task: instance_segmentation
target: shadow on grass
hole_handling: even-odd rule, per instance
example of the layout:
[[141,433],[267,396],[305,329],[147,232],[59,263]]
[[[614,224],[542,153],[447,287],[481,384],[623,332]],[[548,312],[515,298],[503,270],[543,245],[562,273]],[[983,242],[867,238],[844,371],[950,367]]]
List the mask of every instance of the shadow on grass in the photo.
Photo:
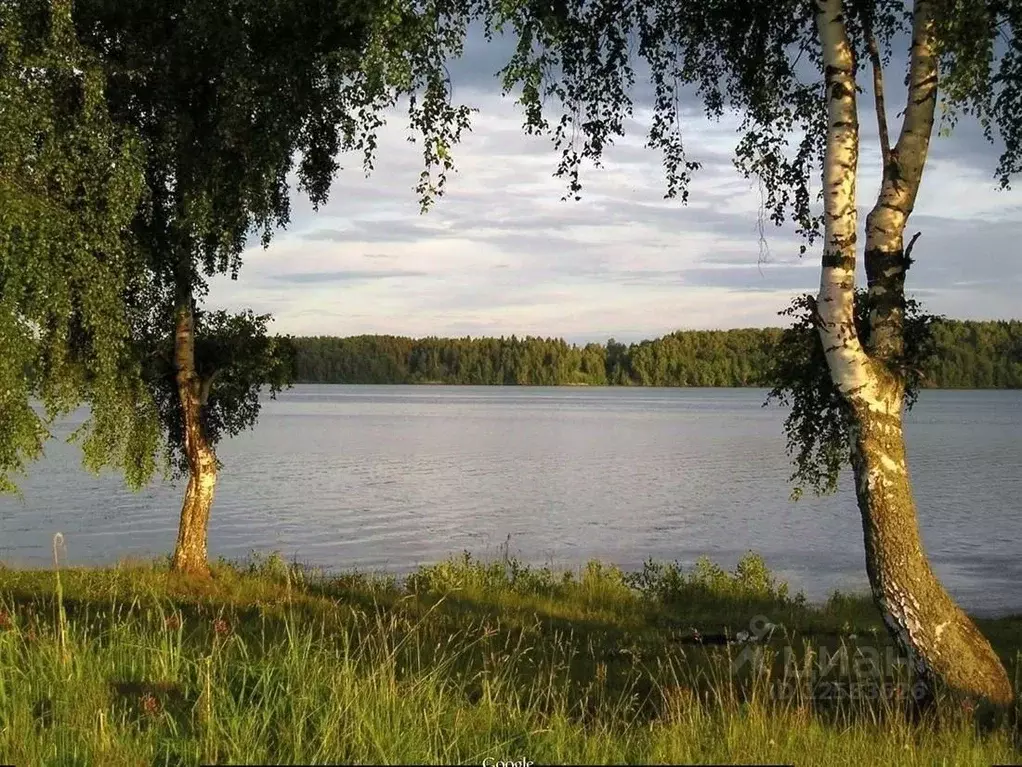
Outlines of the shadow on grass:
[[[894,650],[869,598],[836,594],[824,605],[812,606],[774,580],[760,557],[749,554],[729,573],[703,559],[691,570],[650,562],[637,574],[593,561],[576,573],[531,568],[512,559],[482,563],[467,554],[417,571],[404,580],[360,574],[329,575],[286,564],[274,557],[216,565],[209,580],[178,576],[159,566],[59,572],[62,596],[58,606],[56,572],[0,570],[0,593],[28,631],[42,636],[64,619],[101,644],[118,641],[113,626],[129,621],[138,631],[164,637],[178,654],[197,657],[230,640],[243,644],[254,665],[273,648],[294,640],[295,626],[316,634],[317,640],[351,649],[375,642],[388,646],[396,679],[407,679],[442,665],[446,673],[458,679],[470,704],[483,698],[487,671],[497,658],[514,653],[513,682],[524,690],[557,683],[578,706],[574,714],[588,721],[606,698],[629,701],[636,720],[651,721],[666,715],[678,696],[717,706],[757,704],[811,710],[832,725],[852,717],[900,716],[912,709],[914,682]],[[197,704],[199,694],[164,680],[110,679],[121,713],[142,723],[164,711],[178,719]],[[1014,617],[978,621],[1006,663],[1017,676],[1022,620]],[[239,667],[224,681],[232,695],[252,694],[258,673]],[[361,659],[370,666],[379,657]]]

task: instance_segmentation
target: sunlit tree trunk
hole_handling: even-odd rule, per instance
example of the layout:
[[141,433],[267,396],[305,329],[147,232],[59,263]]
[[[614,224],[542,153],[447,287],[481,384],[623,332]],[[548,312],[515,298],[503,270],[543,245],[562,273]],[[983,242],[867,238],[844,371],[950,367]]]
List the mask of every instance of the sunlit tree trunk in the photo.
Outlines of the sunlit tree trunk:
[[189,478],[181,512],[178,537],[172,564],[174,570],[191,574],[208,575],[207,538],[208,523],[217,479],[217,462],[215,454],[204,433],[201,416],[208,390],[197,373],[195,362],[195,345],[194,314],[190,295],[180,301],[176,311],[175,348],[176,379],[183,422],[184,447],[189,469]]
[[932,128],[937,72],[932,43],[932,20],[927,2],[916,2],[908,107],[897,147],[885,152],[884,184],[876,207],[867,219],[866,264],[873,307],[868,354],[858,337],[854,322],[854,283],[856,248],[856,179],[858,156],[858,131],[853,54],[846,33],[841,0],[819,0],[818,26],[823,49],[828,107],[828,132],[824,167],[825,241],[818,306],[820,332],[832,379],[849,405],[852,427],[851,457],[864,532],[866,563],[873,596],[896,643],[911,656],[924,679],[939,679],[958,692],[1007,705],[1014,697],[1007,673],[988,642],[940,584],[923,551],[906,458],[902,424],[905,386],[898,373],[886,363],[901,352],[905,270],[904,229],[915,199]]

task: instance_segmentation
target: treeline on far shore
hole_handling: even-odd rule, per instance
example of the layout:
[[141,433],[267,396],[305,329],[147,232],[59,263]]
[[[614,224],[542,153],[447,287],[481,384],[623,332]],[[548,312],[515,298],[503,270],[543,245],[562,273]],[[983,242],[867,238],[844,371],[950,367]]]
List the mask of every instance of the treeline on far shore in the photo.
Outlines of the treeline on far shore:
[[[606,343],[570,344],[562,339],[532,337],[472,338],[413,338],[379,335],[295,338],[297,383],[523,385],[630,385],[643,386],[770,387],[773,350],[783,332],[778,328],[755,329],[678,331],[653,340],[624,344],[611,339]],[[939,321],[934,328],[936,352],[926,369],[924,386],[932,388],[1022,388],[1022,321]]]

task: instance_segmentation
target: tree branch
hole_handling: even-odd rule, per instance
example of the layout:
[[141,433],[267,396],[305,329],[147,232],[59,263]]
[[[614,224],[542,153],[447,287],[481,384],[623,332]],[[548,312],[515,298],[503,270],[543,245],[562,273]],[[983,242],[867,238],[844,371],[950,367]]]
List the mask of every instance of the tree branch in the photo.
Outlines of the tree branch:
[[200,387],[199,398],[200,403],[203,407],[207,404],[215,378],[222,371],[219,369],[215,369],[210,375],[203,379]]
[[873,75],[874,98],[879,136],[881,147],[883,166],[887,166],[891,158],[891,150],[889,133],[886,115],[882,64],[875,36],[871,28],[867,29],[869,51]]
[[905,181],[910,191],[904,207],[906,216],[913,207],[927,153],[933,127],[938,83],[938,68],[934,37],[933,4],[931,0],[916,0],[913,12],[912,41],[908,77],[908,91],[901,132],[894,150],[899,160],[899,177]]
[[921,232],[916,232],[912,237],[904,251],[903,258],[905,265],[905,271],[912,265],[911,253],[915,243],[921,235]]
[[879,138],[881,145],[882,163],[885,170],[891,159],[891,152],[890,139],[886,114],[883,75],[883,67],[876,38],[873,27],[872,8],[865,3],[859,3],[857,7],[862,27],[863,33],[867,43],[873,78],[874,99]]

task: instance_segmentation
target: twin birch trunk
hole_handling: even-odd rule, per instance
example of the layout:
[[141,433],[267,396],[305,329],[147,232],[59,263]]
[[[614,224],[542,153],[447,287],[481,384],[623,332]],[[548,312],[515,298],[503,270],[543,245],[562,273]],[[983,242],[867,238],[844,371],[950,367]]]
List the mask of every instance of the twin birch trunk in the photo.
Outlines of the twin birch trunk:
[[824,164],[825,244],[818,301],[819,329],[832,379],[850,407],[852,422],[851,459],[864,534],[867,571],[873,595],[889,631],[926,681],[940,680],[956,692],[1006,706],[1013,701],[1013,690],[1004,668],[992,647],[937,580],[923,550],[908,470],[903,433],[904,383],[885,363],[901,352],[905,267],[903,244],[905,226],[915,200],[932,129],[937,76],[929,3],[918,0],[915,7],[909,100],[902,134],[895,149],[885,159],[884,182],[877,205],[867,220],[866,265],[874,307],[871,322],[870,354],[863,347],[854,325],[854,285],[856,260],[858,129],[853,52],[846,33],[841,0],[818,0],[817,22],[824,56],[828,127]]
[[195,345],[194,316],[190,299],[181,302],[176,312],[175,349],[176,379],[183,422],[184,447],[189,469],[189,479],[181,512],[178,537],[172,564],[174,570],[191,574],[208,575],[207,534],[208,524],[217,478],[217,463],[215,454],[207,439],[202,425],[203,387],[195,366]]

